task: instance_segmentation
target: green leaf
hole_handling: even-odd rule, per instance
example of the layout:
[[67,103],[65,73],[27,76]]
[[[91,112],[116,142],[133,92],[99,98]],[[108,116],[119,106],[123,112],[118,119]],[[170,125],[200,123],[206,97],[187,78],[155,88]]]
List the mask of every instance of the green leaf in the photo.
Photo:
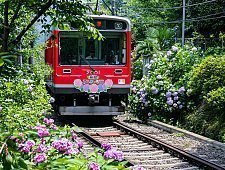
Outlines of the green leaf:
[[3,66],[4,62],[2,58],[0,58],[0,67]]

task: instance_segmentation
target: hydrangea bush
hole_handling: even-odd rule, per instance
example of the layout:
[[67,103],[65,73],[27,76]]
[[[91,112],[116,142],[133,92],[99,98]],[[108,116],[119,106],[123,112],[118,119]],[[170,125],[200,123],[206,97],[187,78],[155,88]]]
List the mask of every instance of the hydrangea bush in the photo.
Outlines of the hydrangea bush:
[[188,78],[188,72],[192,69],[195,64],[199,63],[201,59],[201,55],[198,50],[194,46],[193,48],[187,47],[184,50],[177,46],[172,46],[171,50],[165,52],[161,51],[156,52],[152,57],[149,63],[144,66],[148,69],[148,74],[140,80],[134,80],[132,83],[131,95],[129,96],[130,106],[130,111],[134,114],[140,119],[145,120],[152,115],[161,117],[163,115],[168,118],[173,117],[176,121],[179,117],[179,114],[183,112],[187,108],[186,93],[188,91],[186,82]]
[[97,149],[95,152],[85,156],[83,153],[83,143],[78,139],[76,131],[76,127],[71,128],[67,126],[63,127],[58,127],[54,124],[54,120],[50,119],[44,118],[44,122],[35,126],[31,126],[29,130],[23,131],[14,131],[14,135],[10,136],[7,143],[12,146],[14,146],[14,151],[16,154],[11,157],[10,152],[4,153],[8,155],[2,160],[3,164],[3,168],[8,169],[14,169],[12,168],[21,169],[64,169],[97,170],[104,169],[108,170],[113,169],[121,169],[119,170],[126,169],[124,164],[128,163],[124,161],[123,153],[117,150],[107,143],[102,143],[101,149]]

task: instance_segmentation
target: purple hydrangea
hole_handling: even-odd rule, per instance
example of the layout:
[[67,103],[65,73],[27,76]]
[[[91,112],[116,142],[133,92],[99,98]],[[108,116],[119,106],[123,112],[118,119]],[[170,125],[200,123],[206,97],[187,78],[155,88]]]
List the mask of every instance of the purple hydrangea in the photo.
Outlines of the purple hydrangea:
[[48,147],[47,146],[43,144],[39,144],[36,150],[38,153],[43,153],[47,151],[48,149]]
[[167,56],[171,56],[172,54],[173,53],[169,50],[168,52],[167,50]]
[[57,150],[61,152],[65,152],[70,149],[73,148],[73,143],[67,139],[66,138],[62,138],[62,139],[57,140],[53,142],[52,141],[52,146]]
[[25,79],[24,81],[23,79],[23,84],[26,85],[30,84],[29,83],[29,81]]
[[38,131],[38,136],[41,138],[45,137],[50,135],[49,130],[45,128],[39,128]]
[[51,126],[51,129],[56,130],[58,130],[58,128],[55,124],[51,124],[50,128]]
[[34,157],[34,161],[35,163],[39,163],[44,162],[47,158],[45,154],[41,153],[39,154],[38,154]]
[[178,92],[174,92],[173,95],[175,98],[178,94]]
[[76,148],[71,148],[67,150],[64,154],[68,155],[75,154],[79,153],[79,150]]
[[54,120],[52,119],[44,118],[43,122],[44,121],[47,125],[50,125],[54,123]]
[[185,88],[183,87],[182,87],[177,91],[181,94],[183,94],[185,92]]
[[102,148],[107,151],[108,150],[112,149],[112,148],[111,144],[107,143],[102,143],[101,145],[101,149]]
[[90,170],[100,170],[100,166],[96,163],[95,162],[91,162],[88,167],[89,169]]
[[166,92],[166,96],[167,98],[171,97],[172,93],[170,92]]
[[71,130],[71,134],[73,142],[77,137],[77,136],[74,130]]
[[114,159],[120,161],[122,161],[124,159],[123,152],[122,151],[118,151],[114,149],[111,149],[104,152],[104,158],[107,159]]
[[176,107],[178,106],[177,103],[173,103],[173,107],[177,108]]
[[76,143],[79,149],[83,147],[83,143],[81,141],[77,140]]
[[175,96],[174,99],[176,101],[180,98],[177,96]]
[[166,103],[171,106],[172,104],[173,106],[173,100],[171,99],[172,100],[167,100],[167,102]]
[[32,85],[31,87],[30,85],[27,89],[28,92],[31,92],[33,89]]
[[178,52],[178,47],[174,46],[172,46],[172,51],[176,52],[177,50]]
[[158,93],[158,89],[157,88],[153,86],[151,89],[151,90],[153,94],[157,94]]

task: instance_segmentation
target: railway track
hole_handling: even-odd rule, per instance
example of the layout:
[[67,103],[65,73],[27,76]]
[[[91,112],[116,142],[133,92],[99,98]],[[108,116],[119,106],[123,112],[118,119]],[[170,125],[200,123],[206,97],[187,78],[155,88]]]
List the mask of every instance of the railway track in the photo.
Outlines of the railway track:
[[129,161],[131,165],[140,165],[147,169],[182,169],[186,170],[197,169],[223,169],[225,168],[214,163],[192,154],[173,146],[159,140],[151,137],[125,125],[118,122],[114,122],[112,126],[107,127],[93,128],[83,128],[83,132],[79,134],[84,136],[90,140],[95,144],[99,146],[102,143],[110,143],[111,145],[119,150],[123,151],[125,159]]

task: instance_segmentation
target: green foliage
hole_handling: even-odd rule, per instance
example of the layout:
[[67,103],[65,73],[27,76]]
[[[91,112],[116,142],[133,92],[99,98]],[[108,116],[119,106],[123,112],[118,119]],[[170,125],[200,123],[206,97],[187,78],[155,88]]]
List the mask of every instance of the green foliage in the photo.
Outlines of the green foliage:
[[30,124],[31,125],[37,122],[42,115],[42,113],[46,112],[50,109],[50,105],[48,102],[50,98],[45,89],[45,85],[44,78],[45,77],[50,74],[50,68],[43,63],[40,62],[38,65],[31,66],[25,65],[21,68],[14,68],[17,73],[16,75],[3,75],[0,79],[0,101],[2,109],[0,113],[0,127],[11,132],[14,129],[20,129]]
[[197,100],[199,97],[200,101],[203,99],[203,96],[206,96],[210,91],[218,88],[225,85],[225,74],[224,76],[225,69],[224,64],[225,66],[225,56],[221,57],[217,57],[209,56],[210,57],[206,57],[193,71],[190,76],[190,80],[188,83],[189,88],[190,86],[191,91],[190,95],[196,98]]
[[133,75],[133,79],[138,80],[140,80],[143,76],[143,58],[141,58],[137,59],[135,62],[134,60],[133,67],[133,71],[132,69]]

